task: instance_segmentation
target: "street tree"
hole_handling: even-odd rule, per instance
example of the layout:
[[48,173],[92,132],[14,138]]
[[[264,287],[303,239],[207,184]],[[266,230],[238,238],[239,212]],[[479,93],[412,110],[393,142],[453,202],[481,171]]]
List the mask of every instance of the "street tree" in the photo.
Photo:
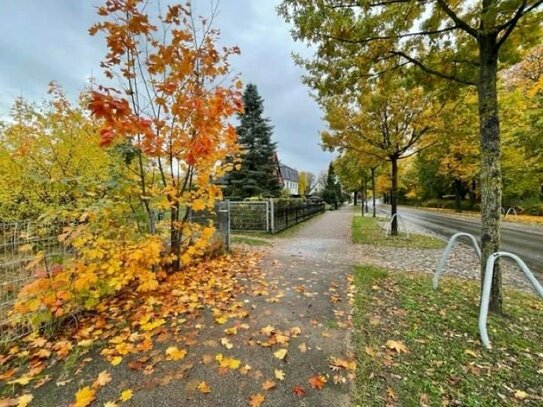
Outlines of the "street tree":
[[[517,0],[507,1],[489,0],[448,2],[444,0],[384,0],[283,0],[278,9],[279,13],[294,26],[293,34],[295,38],[316,46],[316,56],[310,60],[297,60],[307,68],[306,80],[316,91],[320,98],[331,93],[344,92],[360,81],[382,73],[380,69],[383,60],[390,63],[388,70],[395,70],[400,66],[413,65],[425,74],[462,85],[476,86],[478,97],[479,135],[481,150],[481,241],[482,249],[481,274],[485,271],[487,257],[500,249],[500,216],[502,196],[500,154],[500,124],[498,108],[497,76],[499,64],[511,64],[519,55],[539,41],[541,33],[541,7],[543,0]],[[490,309],[498,314],[502,311],[501,274],[496,265],[493,282]]]

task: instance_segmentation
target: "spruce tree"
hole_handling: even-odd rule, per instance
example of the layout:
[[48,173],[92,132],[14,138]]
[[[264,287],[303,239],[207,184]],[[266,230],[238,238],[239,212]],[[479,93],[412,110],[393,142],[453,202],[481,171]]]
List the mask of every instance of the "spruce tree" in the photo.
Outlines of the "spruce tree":
[[241,149],[244,153],[240,170],[231,172],[227,178],[227,187],[224,194],[228,197],[244,198],[253,196],[274,197],[279,195],[282,188],[279,182],[278,173],[279,169],[276,157],[276,143],[272,142],[272,127],[269,119],[263,117],[263,100],[258,93],[256,85],[248,84],[243,94],[244,112],[239,115],[240,125],[236,128]]
[[326,184],[322,193],[322,197],[325,202],[331,205],[333,205],[340,200],[341,196],[341,187],[337,179],[333,165],[332,161],[329,166],[327,177]]

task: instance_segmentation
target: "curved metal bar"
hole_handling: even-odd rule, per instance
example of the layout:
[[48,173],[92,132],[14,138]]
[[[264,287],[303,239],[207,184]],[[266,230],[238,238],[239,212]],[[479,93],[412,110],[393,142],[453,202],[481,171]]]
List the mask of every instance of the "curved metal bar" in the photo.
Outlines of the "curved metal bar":
[[488,257],[485,272],[483,288],[481,299],[479,322],[479,328],[482,345],[486,348],[490,348],[490,343],[487,331],[487,324],[488,310],[495,262],[500,257],[507,257],[513,259],[524,273],[532,285],[539,296],[543,298],[543,288],[521,258],[516,255],[508,252],[496,252]]
[[389,231],[391,232],[392,227],[392,223],[395,217],[400,220],[406,233],[407,237],[408,240],[409,238],[409,233],[406,226],[402,216],[398,213],[395,213],[391,218],[390,222],[389,223],[389,228],[387,228],[385,233],[385,237],[388,237],[388,233]]
[[433,290],[437,289],[439,284],[439,279],[444,269],[446,262],[451,251],[455,244],[457,239],[461,237],[465,237],[469,238],[476,253],[479,259],[481,259],[481,251],[477,242],[474,236],[470,234],[466,233],[456,233],[451,237],[439,262],[435,273],[433,279]]
[[508,216],[511,211],[513,212],[515,216],[517,216],[517,212],[515,208],[512,207],[508,209],[504,216],[504,218]]

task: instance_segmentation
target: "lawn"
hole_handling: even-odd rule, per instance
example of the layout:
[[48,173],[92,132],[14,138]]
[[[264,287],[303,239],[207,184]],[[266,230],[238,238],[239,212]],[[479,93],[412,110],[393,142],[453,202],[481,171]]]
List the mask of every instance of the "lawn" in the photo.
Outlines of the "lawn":
[[504,300],[507,316],[490,316],[489,329],[493,350],[486,351],[480,345],[477,327],[479,292],[478,283],[446,278],[440,291],[432,291],[429,275],[395,275],[375,266],[360,266],[355,269],[355,283],[354,342],[358,359],[355,405],[372,406],[394,405],[411,406],[543,406],[543,303],[539,298],[508,289]]
[[355,215],[352,222],[352,237],[353,243],[366,244],[381,246],[414,248],[425,249],[437,249],[445,247],[445,242],[440,239],[425,235],[417,234],[410,234],[408,239],[404,232],[397,236],[389,236],[385,237],[385,234],[379,230],[378,222],[385,222],[385,218],[375,218],[368,216],[363,217]]

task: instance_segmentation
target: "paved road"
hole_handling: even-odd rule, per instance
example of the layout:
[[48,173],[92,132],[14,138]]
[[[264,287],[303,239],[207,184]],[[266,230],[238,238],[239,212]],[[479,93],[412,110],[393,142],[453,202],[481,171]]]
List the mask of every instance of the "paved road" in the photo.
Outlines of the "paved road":
[[[533,271],[543,275],[543,228],[533,227],[526,225],[514,224],[503,222],[502,227],[501,245],[502,249],[519,255]],[[463,232],[473,234],[478,240],[480,236],[480,219],[462,218],[457,216],[423,210],[404,207],[400,207],[399,211],[405,219],[419,226],[445,237],[449,237],[458,232]]]

